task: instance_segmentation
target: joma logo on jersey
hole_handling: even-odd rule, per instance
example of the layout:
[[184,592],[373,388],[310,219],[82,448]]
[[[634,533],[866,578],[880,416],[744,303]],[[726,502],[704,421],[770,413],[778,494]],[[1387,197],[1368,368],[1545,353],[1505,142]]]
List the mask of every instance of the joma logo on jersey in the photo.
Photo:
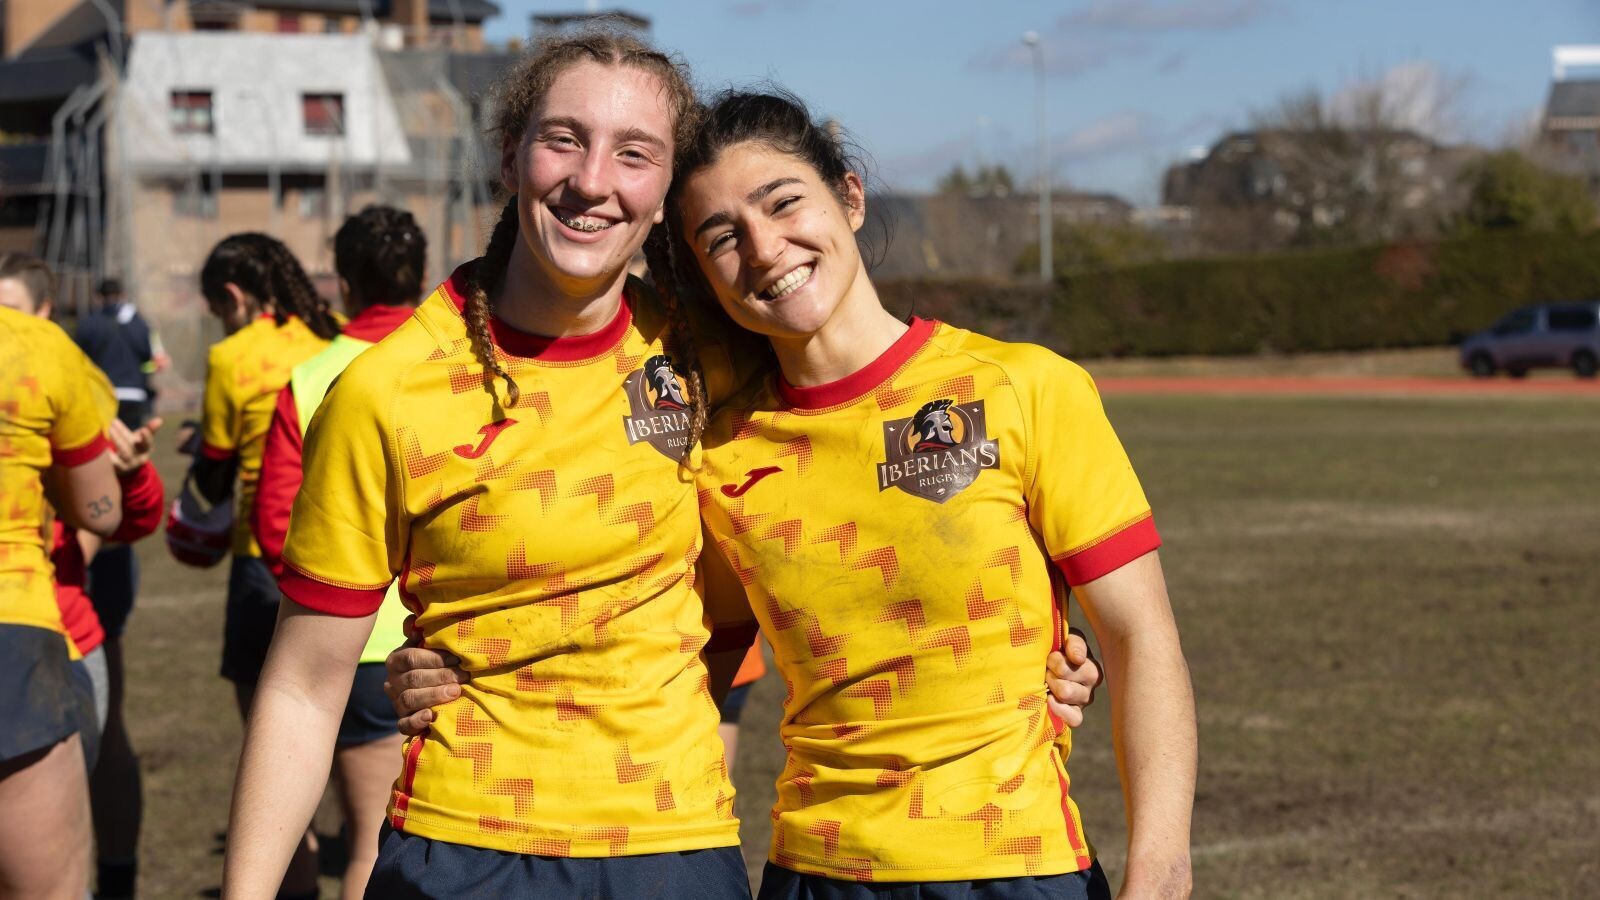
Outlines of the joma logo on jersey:
[[630,414],[622,418],[630,445],[646,442],[670,459],[679,460],[687,447],[690,421],[688,394],[682,379],[668,355],[658,354],[647,359],[642,369],[629,374],[624,385],[630,405]]
[[927,402],[913,417],[883,422],[886,453],[886,461],[877,465],[880,492],[893,487],[921,498],[943,503],[973,483],[983,470],[999,468],[999,444],[987,436],[985,408],[982,400],[956,406],[951,398]]

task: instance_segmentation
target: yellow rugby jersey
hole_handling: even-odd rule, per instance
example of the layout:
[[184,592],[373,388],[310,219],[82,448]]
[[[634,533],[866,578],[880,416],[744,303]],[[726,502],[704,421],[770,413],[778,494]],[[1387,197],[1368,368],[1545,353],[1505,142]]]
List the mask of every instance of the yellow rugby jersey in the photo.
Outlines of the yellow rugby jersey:
[[91,461],[111,448],[105,432],[118,407],[108,380],[56,324],[0,306],[0,444],[0,623],[46,628],[65,635],[55,594],[49,554],[52,512],[43,494],[44,471],[56,465],[72,467]]
[[[464,268],[425,301],[410,320],[346,368],[312,420],[305,444],[305,480],[292,510],[281,589],[298,603],[335,614],[364,616],[377,608],[395,576],[426,646],[450,651],[474,674],[459,700],[438,708],[428,737],[408,740],[390,809],[392,827],[429,838],[497,850],[565,857],[621,856],[737,845],[737,820],[701,651],[711,634],[693,579],[702,535],[692,474],[678,465],[688,426],[684,382],[672,369],[666,325],[657,300],[636,281],[612,324],[590,336],[555,339],[533,337],[494,322],[495,353],[520,385],[520,402],[497,419],[460,313]],[[730,375],[725,352],[704,343],[699,349],[711,390],[726,396]]]
[[294,367],[324,350],[330,343],[315,335],[299,318],[290,316],[280,327],[271,315],[264,315],[210,348],[202,411],[202,453],[212,460],[238,459],[238,468],[232,552],[241,556],[260,556],[260,550],[249,527],[257,477],[277,395],[287,383]]
[[812,388],[792,388],[778,379],[750,389],[719,413],[708,432],[700,495],[709,537],[746,592],[788,688],[781,731],[789,756],[778,785],[770,859],[791,870],[861,881],[934,881],[1054,874],[1085,869],[1092,856],[1065,772],[1071,734],[1048,713],[1041,670],[1048,651],[1061,643],[1065,586],[1092,580],[1159,546],[1148,503],[1085,371],[1041,347],[995,341],[948,325],[914,319],[909,331],[872,365],[840,382]]

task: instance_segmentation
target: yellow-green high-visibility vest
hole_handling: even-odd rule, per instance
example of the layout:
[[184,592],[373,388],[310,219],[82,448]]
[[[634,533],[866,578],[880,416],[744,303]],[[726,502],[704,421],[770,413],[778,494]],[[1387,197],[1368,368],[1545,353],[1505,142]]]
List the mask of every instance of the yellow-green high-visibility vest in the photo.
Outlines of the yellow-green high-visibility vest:
[[[294,367],[290,378],[300,429],[303,437],[314,413],[324,398],[332,383],[353,360],[374,344],[339,334],[323,352]],[[405,642],[404,623],[408,613],[399,597],[398,580],[391,584],[380,606],[373,630],[359,658],[362,663],[383,662],[389,653]]]

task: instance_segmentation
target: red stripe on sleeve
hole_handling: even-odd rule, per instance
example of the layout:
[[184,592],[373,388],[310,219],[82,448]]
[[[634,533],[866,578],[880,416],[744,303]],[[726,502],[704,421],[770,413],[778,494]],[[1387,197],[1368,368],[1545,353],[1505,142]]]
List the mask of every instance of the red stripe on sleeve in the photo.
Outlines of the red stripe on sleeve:
[[119,478],[123,492],[123,518],[119,527],[107,540],[118,543],[130,543],[154,533],[160,526],[164,510],[164,486],[154,465],[147,462],[140,468]]
[[234,458],[236,451],[232,449],[228,449],[217,447],[208,443],[203,443],[200,449],[200,454],[207,459],[214,461],[225,461]]
[[1161,541],[1152,517],[1147,515],[1088,545],[1054,560],[1071,585],[1081,585],[1095,580],[1160,547]]
[[94,460],[112,448],[110,442],[105,434],[101,433],[85,445],[77,448],[60,449],[52,448],[52,461],[53,465],[70,468],[82,465]]
[[280,390],[265,442],[250,525],[262,552],[262,557],[277,578],[284,577],[284,567],[281,559],[294,499],[303,481],[303,441],[292,384]]
[[279,578],[279,588],[286,597],[307,608],[342,617],[356,618],[370,615],[379,608],[387,592],[387,585],[373,588],[357,588],[332,585],[312,577],[285,563],[283,575]]

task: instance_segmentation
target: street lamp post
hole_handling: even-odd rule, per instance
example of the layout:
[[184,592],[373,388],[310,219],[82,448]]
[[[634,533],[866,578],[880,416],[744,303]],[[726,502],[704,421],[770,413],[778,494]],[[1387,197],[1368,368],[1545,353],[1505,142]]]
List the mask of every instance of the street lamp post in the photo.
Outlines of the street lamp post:
[[1039,193],[1039,222],[1040,278],[1047,283],[1053,280],[1053,255],[1051,190],[1046,137],[1045,89],[1044,78],[1043,54],[1039,33],[1028,30],[1021,39],[1031,50],[1034,66],[1036,89],[1036,117]]

